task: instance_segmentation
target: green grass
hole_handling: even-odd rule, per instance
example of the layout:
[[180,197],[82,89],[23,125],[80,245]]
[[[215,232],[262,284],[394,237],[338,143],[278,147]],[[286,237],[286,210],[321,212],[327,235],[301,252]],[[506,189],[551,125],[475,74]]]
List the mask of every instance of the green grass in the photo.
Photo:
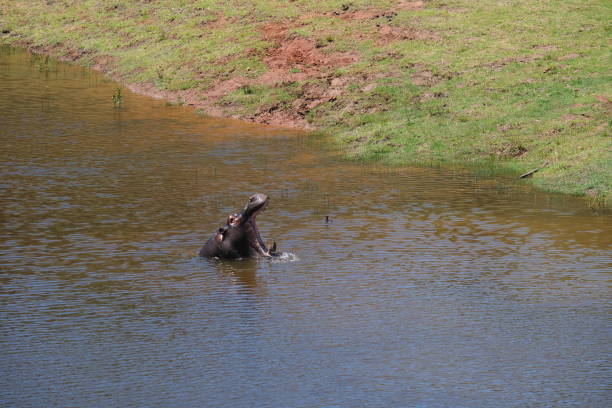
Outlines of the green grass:
[[[110,62],[109,70],[126,82],[153,82],[158,88],[173,91],[192,89],[205,91],[218,82],[238,77],[252,79],[254,83],[221,97],[217,102],[227,113],[249,118],[266,109],[287,110],[311,88],[328,89],[333,78],[346,79],[335,97],[309,110],[305,119],[332,137],[348,157],[361,160],[376,160],[391,164],[495,163],[495,167],[518,174],[548,164],[528,181],[543,189],[581,195],[587,194],[599,202],[609,203],[612,186],[612,144],[609,129],[612,97],[610,43],[612,3],[606,0],[554,0],[543,2],[528,0],[430,0],[420,9],[394,9],[399,2],[390,0],[318,1],[162,0],[151,2],[132,0],[63,0],[29,1],[0,0],[0,42],[37,47],[56,56],[72,55],[80,64],[93,65],[103,56]],[[353,64],[320,69],[320,75],[298,81],[265,86],[255,80],[268,70],[264,58],[275,43],[266,37],[263,26],[271,22],[284,22],[290,35],[312,40],[323,54],[350,53],[358,58]],[[371,8],[373,3],[380,12],[377,18],[353,19],[341,17]],[[408,34],[384,39],[381,28]],[[299,74],[304,67],[289,67],[288,73]]]

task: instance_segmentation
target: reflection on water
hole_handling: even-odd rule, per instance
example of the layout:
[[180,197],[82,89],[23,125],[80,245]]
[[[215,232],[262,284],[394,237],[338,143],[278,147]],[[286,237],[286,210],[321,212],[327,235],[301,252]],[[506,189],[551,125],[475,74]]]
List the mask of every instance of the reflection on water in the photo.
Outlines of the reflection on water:
[[[318,139],[296,132],[196,116],[191,110],[125,92],[123,109],[115,109],[111,98],[117,86],[95,73],[4,48],[0,58],[1,224],[1,406],[325,407],[608,406],[610,377],[609,280],[612,235],[609,214],[594,214],[578,199],[534,192],[511,180],[484,178],[459,169],[388,168],[344,163],[318,151]],[[270,208],[257,219],[264,239],[277,241],[279,250],[297,254],[296,262],[250,260],[239,262],[208,261],[194,257],[202,244],[255,191],[271,196]]]

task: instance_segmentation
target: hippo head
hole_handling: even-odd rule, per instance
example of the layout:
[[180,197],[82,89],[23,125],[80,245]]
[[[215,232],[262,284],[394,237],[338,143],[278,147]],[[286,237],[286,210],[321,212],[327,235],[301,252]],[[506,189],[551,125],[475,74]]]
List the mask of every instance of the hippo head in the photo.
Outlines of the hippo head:
[[200,252],[200,256],[233,259],[257,256],[268,257],[275,256],[276,245],[274,244],[270,249],[266,246],[261,237],[256,222],[256,216],[266,209],[269,199],[267,195],[259,193],[250,197],[248,202],[240,213],[236,213],[229,215],[225,226],[219,228],[215,234],[204,246]]
[[250,197],[249,200],[242,211],[239,215],[243,222],[249,222],[254,221],[258,213],[264,211],[267,206],[269,202],[268,196],[264,194],[258,193]]

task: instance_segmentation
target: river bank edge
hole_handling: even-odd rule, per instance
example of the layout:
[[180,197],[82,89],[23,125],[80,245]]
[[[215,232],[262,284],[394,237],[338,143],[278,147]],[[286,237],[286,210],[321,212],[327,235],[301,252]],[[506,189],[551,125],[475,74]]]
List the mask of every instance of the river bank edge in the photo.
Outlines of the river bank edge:
[[[135,93],[162,100],[172,105],[189,106],[197,113],[204,116],[240,120],[262,125],[297,130],[302,130],[314,133],[326,139],[325,148],[343,151],[344,143],[329,136],[329,130],[319,129],[304,121],[280,119],[271,118],[266,124],[238,114],[228,115],[227,112],[222,113],[211,104],[202,103],[200,98],[192,95],[188,96],[181,92],[157,89],[152,83],[130,83],[119,75],[115,74],[112,66],[97,64],[82,64],[79,59],[75,57],[75,51],[67,51],[61,48],[35,46],[26,42],[21,41],[10,45],[16,48],[21,48],[33,54],[54,58],[61,62],[79,65],[99,72],[113,81]],[[610,194],[599,194],[587,191],[569,192],[543,184],[532,183],[532,176],[546,166],[537,167],[524,173],[520,174],[522,170],[517,170],[517,166],[512,164],[492,161],[487,159],[465,162],[432,160],[426,161],[413,160],[408,162],[389,161],[379,158],[356,158],[352,152],[341,153],[341,159],[370,163],[377,162],[387,166],[402,165],[415,165],[421,167],[446,167],[457,166],[481,173],[483,168],[488,177],[513,174],[536,188],[545,192],[556,194],[566,194],[585,197],[587,207],[598,210],[612,210],[612,203],[609,199]]]
[[[359,98],[353,102],[368,105],[368,109],[358,112],[358,123],[351,123],[351,113],[344,103],[341,114],[337,103],[339,99],[350,100],[350,95],[335,94],[352,86],[350,82],[355,79],[354,72],[338,70],[317,76],[314,85],[300,72],[271,70],[270,74],[288,75],[282,85],[278,85],[278,79],[255,86],[233,83],[226,89],[215,87],[215,98],[207,99],[207,93],[196,86],[182,89],[163,89],[151,81],[135,81],[112,55],[89,50],[77,42],[58,43],[53,41],[35,40],[9,32],[0,35],[0,44],[22,47],[34,53],[85,66],[98,71],[135,92],[181,105],[187,105],[207,115],[218,117],[226,117],[277,126],[298,128],[323,134],[347,159],[388,164],[413,164],[426,167],[464,164],[468,167],[477,167],[482,164],[492,171],[525,175],[525,181],[544,191],[585,196],[590,207],[610,208],[610,181],[605,181],[609,166],[605,157],[596,164],[591,161],[567,164],[572,159],[563,157],[565,151],[575,152],[584,151],[585,147],[568,145],[550,155],[532,154],[533,148],[511,134],[523,126],[510,123],[495,126],[503,136],[510,134],[510,141],[491,137],[496,147],[491,151],[483,151],[481,144],[464,143],[467,148],[459,154],[453,152],[457,145],[444,146],[437,138],[396,136],[380,126],[380,119],[384,119],[388,109],[383,105],[395,97],[386,78],[378,70],[358,85]],[[419,88],[411,98],[431,121],[437,118],[447,122],[444,99],[448,97],[444,92],[429,92],[445,82],[444,72],[420,69],[410,74],[411,86]],[[266,103],[245,109],[251,102],[246,100],[268,93],[295,87],[300,88],[299,97],[294,93],[283,95],[284,103]],[[592,115],[577,112],[563,115],[570,128],[580,127],[584,118],[591,119]],[[310,88],[318,88],[316,92],[309,92],[319,98],[311,112],[303,105]],[[603,112],[610,112],[610,102],[605,91],[596,98]],[[593,128],[605,139],[609,140],[608,126],[599,124]],[[564,132],[564,128],[554,127],[544,133],[546,137]],[[583,174],[595,174],[597,181],[584,178]],[[557,59],[561,62],[575,57],[568,54]],[[585,104],[573,104],[574,109],[580,110]],[[134,70],[152,69],[143,65]],[[602,151],[601,147],[594,146],[593,151]],[[460,118],[457,122],[464,122],[470,119]],[[354,57],[345,55],[349,62]],[[186,61],[176,60],[178,65]]]

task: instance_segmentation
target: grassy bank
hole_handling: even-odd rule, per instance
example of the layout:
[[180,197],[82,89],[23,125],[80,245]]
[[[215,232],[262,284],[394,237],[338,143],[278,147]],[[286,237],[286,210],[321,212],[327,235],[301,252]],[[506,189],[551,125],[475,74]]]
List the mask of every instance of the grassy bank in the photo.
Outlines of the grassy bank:
[[542,167],[530,180],[537,186],[553,191],[590,195],[594,201],[609,201],[612,188],[612,145],[609,128],[612,99],[609,17],[612,13],[612,3],[606,0],[554,0],[543,2],[528,0],[335,1],[227,0],[113,0],[58,0],[36,1],[0,0],[0,42],[25,46],[100,69],[138,90],[188,103],[213,115],[231,116],[258,122],[317,128],[333,136],[349,157],[398,163],[492,162],[519,173]]

